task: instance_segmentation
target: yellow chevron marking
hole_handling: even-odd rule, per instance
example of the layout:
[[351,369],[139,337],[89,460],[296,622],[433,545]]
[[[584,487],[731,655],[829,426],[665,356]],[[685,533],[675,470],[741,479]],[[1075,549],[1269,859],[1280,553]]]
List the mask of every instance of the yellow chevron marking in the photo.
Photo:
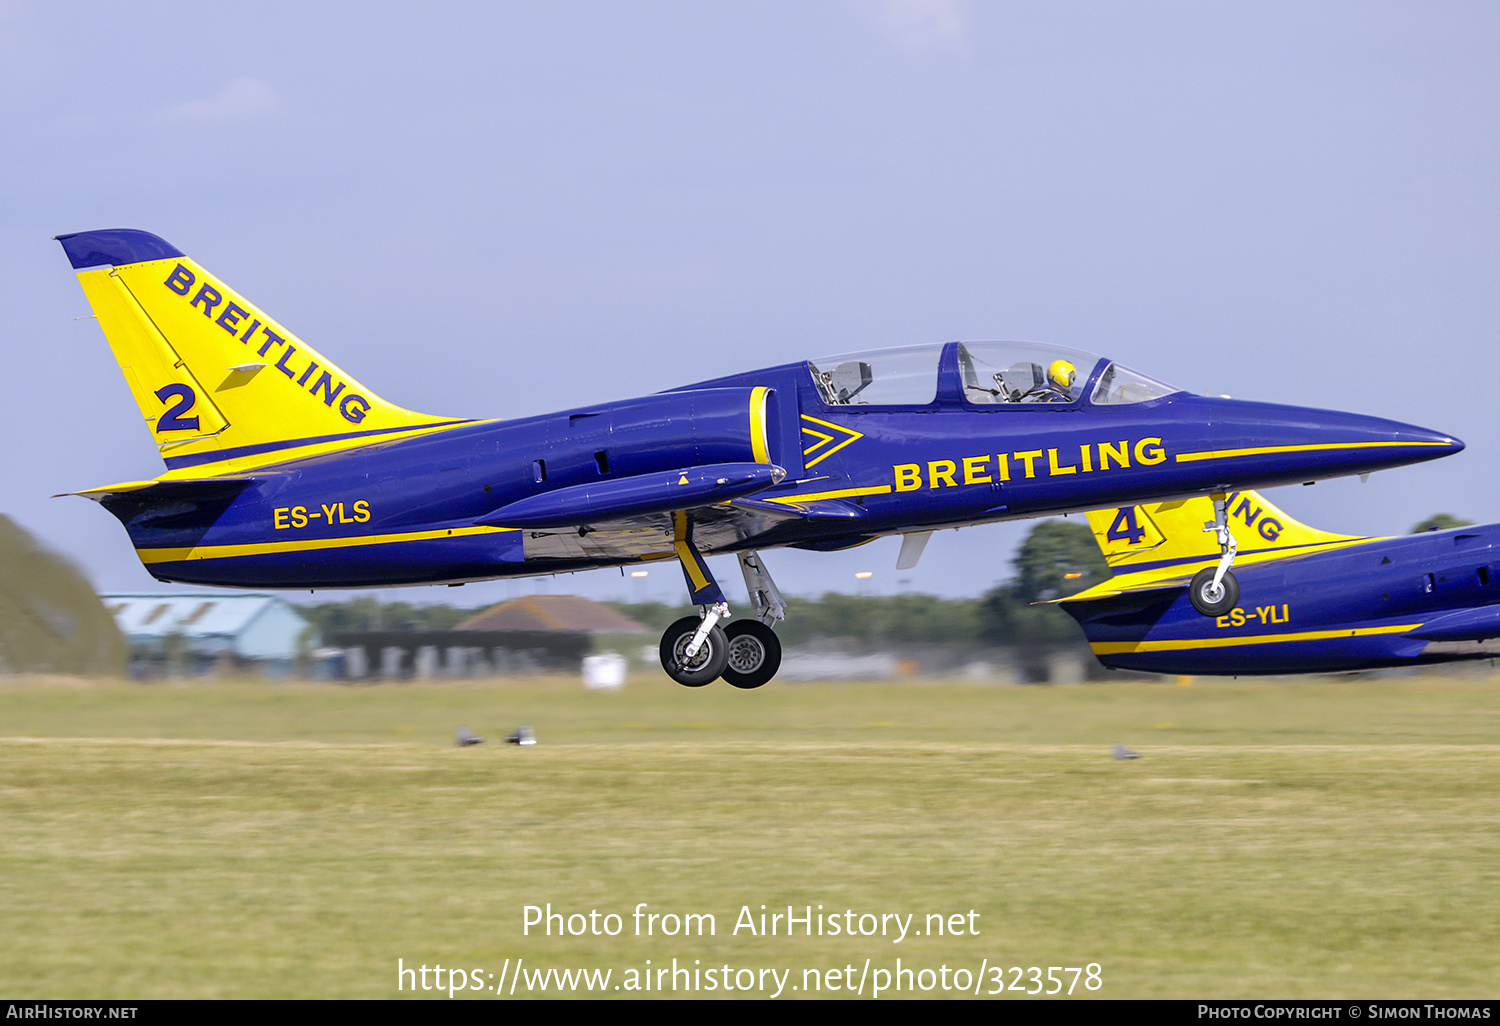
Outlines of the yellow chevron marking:
[[810,468],[855,441],[863,437],[863,434],[852,429],[803,414],[801,419],[828,429],[836,434],[832,435],[804,426],[802,431],[819,439],[815,444],[804,450],[803,455],[807,457],[832,442],[840,435],[846,436],[844,440],[822,452],[815,458],[805,463],[805,468]]

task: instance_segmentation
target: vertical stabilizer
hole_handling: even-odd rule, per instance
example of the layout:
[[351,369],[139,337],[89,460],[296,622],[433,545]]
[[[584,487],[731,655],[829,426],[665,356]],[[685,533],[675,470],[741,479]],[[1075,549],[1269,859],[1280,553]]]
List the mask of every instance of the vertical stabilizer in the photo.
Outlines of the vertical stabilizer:
[[389,436],[453,424],[454,420],[423,415],[387,403],[164,240],[142,231],[118,229],[59,236],[152,436],[169,468],[218,464],[215,473],[349,444],[353,440]]
[[[1215,519],[1212,499],[1203,498],[1092,511],[1087,516],[1096,541],[1115,575],[1196,561],[1220,558],[1220,550],[1214,533],[1203,529]],[[1302,524],[1254,491],[1232,492],[1226,505],[1230,527],[1238,547],[1239,559],[1257,553],[1284,552],[1289,555],[1299,550],[1363,539],[1318,530]]]

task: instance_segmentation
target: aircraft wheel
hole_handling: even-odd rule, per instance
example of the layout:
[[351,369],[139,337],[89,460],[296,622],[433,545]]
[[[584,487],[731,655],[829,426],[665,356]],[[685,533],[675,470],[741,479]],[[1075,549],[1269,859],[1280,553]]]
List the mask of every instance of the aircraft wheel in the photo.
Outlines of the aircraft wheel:
[[779,669],[782,651],[779,639],[771,628],[757,620],[743,619],[732,623],[724,630],[728,640],[728,664],[722,675],[725,681],[737,688],[744,689],[758,688],[769,681]]
[[690,616],[678,620],[667,629],[662,638],[659,650],[662,667],[673,680],[687,687],[701,687],[713,681],[723,674],[728,661],[728,641],[724,631],[716,625],[709,632],[695,657],[689,661],[683,654],[702,623],[700,617]]
[[1203,616],[1216,618],[1226,614],[1237,605],[1240,595],[1240,587],[1234,573],[1226,571],[1219,587],[1215,588],[1212,581],[1217,568],[1204,568],[1194,576],[1189,587],[1190,600],[1195,609]]

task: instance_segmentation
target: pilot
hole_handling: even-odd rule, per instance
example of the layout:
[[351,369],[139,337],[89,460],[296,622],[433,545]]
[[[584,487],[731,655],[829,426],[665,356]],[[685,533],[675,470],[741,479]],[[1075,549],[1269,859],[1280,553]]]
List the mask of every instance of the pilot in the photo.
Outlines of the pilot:
[[1066,359],[1059,359],[1052,362],[1049,366],[1044,384],[1036,388],[1027,396],[1025,401],[1036,403],[1055,403],[1072,402],[1074,398],[1072,390],[1076,377],[1076,371],[1074,365]]

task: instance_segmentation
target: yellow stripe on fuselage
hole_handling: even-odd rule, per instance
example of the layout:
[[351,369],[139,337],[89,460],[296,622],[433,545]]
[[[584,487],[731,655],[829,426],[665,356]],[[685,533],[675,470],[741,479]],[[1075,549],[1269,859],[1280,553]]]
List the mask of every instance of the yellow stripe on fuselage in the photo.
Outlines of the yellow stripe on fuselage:
[[304,539],[237,545],[217,545],[180,548],[136,549],[143,563],[172,562],[205,559],[220,559],[281,553],[401,543],[472,536],[512,531],[517,529],[485,526],[339,538]]
[[1426,446],[1449,447],[1449,442],[1406,442],[1380,441],[1376,442],[1361,442],[1259,447],[1178,454],[1174,458],[1176,462],[1183,463],[1248,456],[1267,455],[1334,450]]
[[346,451],[352,453],[361,448],[389,444],[463,427],[472,427],[493,421],[470,421],[393,431],[388,434],[372,437],[351,439],[347,438],[306,444],[290,441],[286,446],[269,451],[173,469],[160,476],[157,481],[171,481],[177,479],[196,480],[207,477],[231,477],[278,464],[320,455]]
[[793,504],[820,500],[882,494],[889,494],[892,490],[892,485],[861,488],[855,488],[768,498],[764,501],[782,504]]
[[1123,654],[1233,647],[1403,633],[1419,627],[1419,623],[1383,627],[1334,630],[1223,638],[1125,642],[1110,642],[1090,643],[1095,655]]
[[[1095,586],[1062,599],[1047,600],[1053,602],[1090,601],[1127,593],[1184,584],[1201,568],[1216,566],[1221,557],[1217,554],[1206,553],[1152,569],[1119,573]],[[1346,540],[1261,551],[1241,552],[1233,563],[1236,568],[1334,551],[1353,546],[1388,540],[1384,538],[1350,538]]]

